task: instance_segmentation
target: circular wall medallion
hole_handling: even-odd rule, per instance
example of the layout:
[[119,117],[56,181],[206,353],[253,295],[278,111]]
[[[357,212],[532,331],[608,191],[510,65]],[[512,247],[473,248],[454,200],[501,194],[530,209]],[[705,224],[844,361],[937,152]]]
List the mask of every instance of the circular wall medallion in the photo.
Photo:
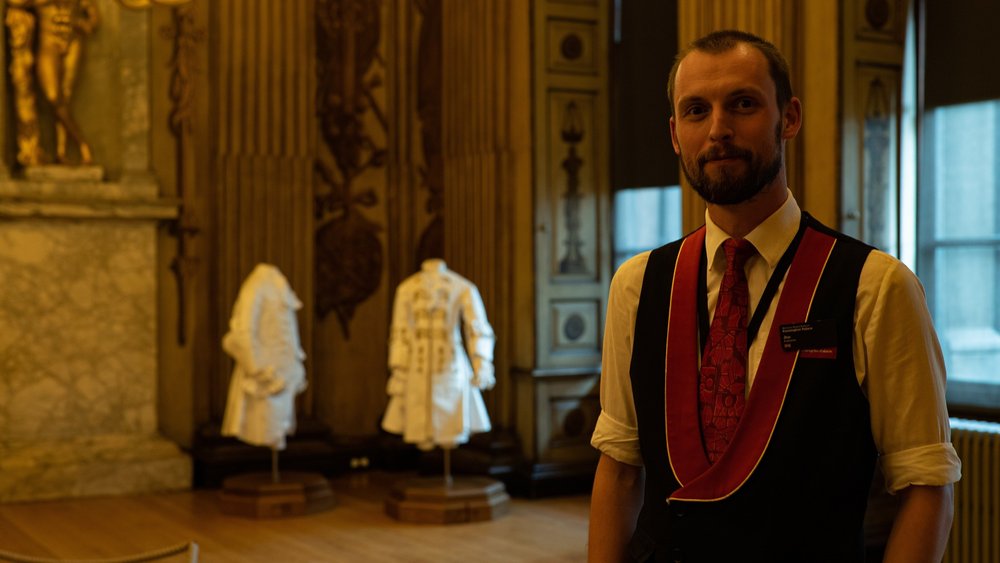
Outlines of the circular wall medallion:
[[565,337],[569,340],[574,341],[583,336],[586,328],[586,323],[582,316],[578,314],[571,314],[566,320],[563,326],[563,332]]
[[563,38],[560,44],[560,52],[565,59],[570,61],[578,59],[583,54],[583,41],[579,36],[573,33],[569,33]]
[[875,29],[882,29],[889,21],[891,10],[888,0],[867,0],[865,8],[865,13],[868,23]]

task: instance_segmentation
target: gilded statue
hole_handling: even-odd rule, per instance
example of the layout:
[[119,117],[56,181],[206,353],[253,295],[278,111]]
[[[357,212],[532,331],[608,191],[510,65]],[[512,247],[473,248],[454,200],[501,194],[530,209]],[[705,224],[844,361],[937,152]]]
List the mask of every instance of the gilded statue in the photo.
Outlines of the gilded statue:
[[27,166],[43,164],[46,160],[39,141],[39,132],[38,117],[32,73],[35,62],[32,46],[36,23],[34,15],[20,6],[24,3],[10,2],[6,13],[5,24],[9,31],[9,39],[11,58],[9,69],[12,85],[17,128],[16,133],[18,151],[16,160],[21,164]]
[[[94,0],[9,0],[6,23],[10,31],[12,48],[11,77],[17,97],[18,135],[19,162],[26,165],[42,163],[45,159],[37,145],[37,114],[34,108],[34,91],[30,69],[34,62],[37,88],[51,106],[55,115],[56,157],[58,164],[69,164],[67,144],[71,139],[78,147],[81,164],[89,164],[92,160],[91,150],[73,117],[70,107],[74,86],[82,61],[84,39],[95,30],[99,22],[99,14]],[[37,27],[36,47],[33,59],[30,52],[31,29]]]

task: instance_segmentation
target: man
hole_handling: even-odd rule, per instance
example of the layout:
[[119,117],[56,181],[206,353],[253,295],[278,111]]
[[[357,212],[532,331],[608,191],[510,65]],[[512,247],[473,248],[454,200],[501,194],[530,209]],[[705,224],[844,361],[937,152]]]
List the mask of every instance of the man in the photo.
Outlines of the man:
[[669,83],[671,137],[687,179],[707,204],[706,226],[674,243],[630,259],[616,273],[609,296],[601,390],[602,411],[592,442],[602,452],[593,489],[589,545],[591,561],[847,562],[864,560],[862,523],[876,460],[881,465],[889,492],[899,495],[900,506],[886,551],[885,562],[940,561],[952,518],[952,483],[960,477],[960,463],[950,443],[941,355],[918,280],[896,259],[825,227],[801,211],[786,186],[784,148],[801,127],[802,105],[791,93],[787,64],[773,45],[747,33],[721,30],[696,41],[676,58]]

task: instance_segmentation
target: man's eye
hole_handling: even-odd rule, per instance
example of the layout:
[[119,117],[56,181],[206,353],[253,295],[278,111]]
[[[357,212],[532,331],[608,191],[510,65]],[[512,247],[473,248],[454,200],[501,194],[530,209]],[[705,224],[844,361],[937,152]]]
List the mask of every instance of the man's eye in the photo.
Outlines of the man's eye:
[[701,106],[689,106],[685,112],[686,115],[696,117],[703,115],[705,112],[705,108]]
[[750,98],[739,98],[736,102],[736,107],[743,109],[749,109],[755,106],[754,100]]

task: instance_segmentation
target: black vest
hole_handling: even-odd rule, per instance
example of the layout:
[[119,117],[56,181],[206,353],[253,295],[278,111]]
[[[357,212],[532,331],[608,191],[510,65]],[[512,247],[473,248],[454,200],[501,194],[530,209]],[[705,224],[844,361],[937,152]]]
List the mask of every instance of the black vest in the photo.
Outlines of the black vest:
[[[863,519],[877,455],[871,433],[868,404],[857,382],[852,353],[855,303],[860,274],[871,247],[826,228],[803,212],[803,232],[821,235],[832,245],[824,265],[816,269],[818,280],[806,322],[835,323],[836,357],[806,357],[801,353],[789,367],[784,401],[779,400],[772,428],[765,428],[766,444],[747,476],[722,499],[666,500],[682,487],[675,472],[668,450],[665,422],[665,355],[674,272],[683,239],[655,250],[649,255],[638,304],[630,373],[646,481],[644,502],[630,546],[630,555],[637,560],[701,562],[843,562],[864,561]],[[799,262],[808,261],[801,246],[792,263],[793,271]],[[754,386],[755,390],[767,367],[762,360]],[[787,283],[777,304],[790,292]],[[776,317],[771,331],[781,331]],[[689,397],[696,409],[696,393]],[[696,370],[684,377],[697,377]]]

